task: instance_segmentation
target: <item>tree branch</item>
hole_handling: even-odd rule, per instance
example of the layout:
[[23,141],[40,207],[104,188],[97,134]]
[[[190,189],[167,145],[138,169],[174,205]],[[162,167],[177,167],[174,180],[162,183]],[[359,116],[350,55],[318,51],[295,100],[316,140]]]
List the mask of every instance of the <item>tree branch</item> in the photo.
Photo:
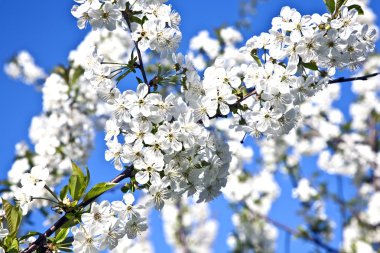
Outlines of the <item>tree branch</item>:
[[[66,214],[56,221],[53,225],[37,238],[38,239],[31,244],[26,249],[21,252],[24,253],[30,253],[36,250],[40,247],[44,246],[40,244],[43,244],[49,236],[50,236],[67,222],[70,220],[66,217],[67,212]],[[110,183],[118,183],[127,178],[131,177],[131,175],[133,168],[132,166],[129,167],[125,169],[125,170],[112,180],[111,179]],[[106,192],[104,192],[79,204],[78,207],[83,208],[90,204],[91,203],[97,198],[103,194]]]
[[330,84],[337,83],[350,82],[360,80],[365,81],[369,79],[370,78],[374,77],[378,75],[380,75],[380,73],[372,73],[374,74],[370,74],[363,76],[350,78],[346,78],[342,77],[334,80],[330,80],[329,83]]
[[[139,50],[138,44],[135,40],[134,43],[134,45],[137,52],[138,57],[139,61],[139,65],[138,67],[140,70],[143,77],[144,82],[148,85],[150,85],[149,84],[144,67],[144,66],[140,49]],[[130,33],[132,33],[131,23],[129,18],[129,14],[130,10],[127,9],[126,11],[122,12],[122,15],[126,22],[128,26]]]
[[306,241],[308,241],[324,249],[328,252],[333,253],[337,253],[342,252],[323,242],[318,238],[310,236],[305,237],[301,237],[298,235],[300,235],[298,231],[271,218],[267,216],[259,214],[260,213],[254,213],[255,216],[273,225],[289,234]]
[[179,225],[177,237],[178,240],[180,245],[182,246],[183,250],[184,253],[191,253],[191,251],[188,246],[187,240],[186,236],[187,237],[186,229],[183,224],[183,212],[182,208],[181,199],[178,199],[176,202],[176,206],[178,210],[177,220],[179,220]]
[[[329,81],[328,84],[339,83],[356,81],[360,80],[365,81],[380,74],[380,73],[372,73],[374,74],[369,74],[364,76],[349,78],[340,77],[340,78],[332,80]],[[252,90],[254,91],[248,93],[244,96],[237,100],[238,101],[234,104],[238,104],[253,95],[257,95],[257,91],[256,90]]]

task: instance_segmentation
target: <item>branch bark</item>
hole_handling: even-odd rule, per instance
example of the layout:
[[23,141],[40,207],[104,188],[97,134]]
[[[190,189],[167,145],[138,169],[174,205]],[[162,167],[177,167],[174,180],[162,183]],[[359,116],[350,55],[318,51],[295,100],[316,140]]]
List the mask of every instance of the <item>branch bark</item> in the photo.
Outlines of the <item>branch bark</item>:
[[[63,216],[58,220],[49,228],[42,234],[31,244],[26,249],[21,252],[24,253],[30,253],[34,251],[43,246],[42,244],[46,241],[47,238],[60,228],[67,222],[70,220],[66,217],[67,212],[64,216]],[[131,177],[131,172],[132,174],[133,167],[131,166],[126,169],[112,180],[111,179],[110,183],[118,183],[127,178]],[[104,192],[100,194],[83,202],[78,205],[81,209],[85,207],[91,203],[97,198],[103,194],[106,192]]]

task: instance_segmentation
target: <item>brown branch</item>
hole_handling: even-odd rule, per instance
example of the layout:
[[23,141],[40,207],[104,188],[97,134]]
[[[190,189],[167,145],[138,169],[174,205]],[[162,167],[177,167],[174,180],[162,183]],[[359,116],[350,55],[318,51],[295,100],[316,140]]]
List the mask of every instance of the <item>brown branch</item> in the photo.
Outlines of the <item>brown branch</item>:
[[[30,253],[34,251],[43,246],[42,244],[46,241],[47,238],[60,228],[67,222],[70,220],[66,217],[67,212],[64,216],[63,216],[58,220],[48,229],[42,234],[31,244],[26,249],[21,252],[24,253]],[[131,177],[131,172],[132,174],[133,167],[129,167],[125,169],[125,170],[112,180],[111,179],[110,183],[118,183],[127,178]],[[97,198],[103,194],[106,192],[104,192],[79,204],[78,207],[83,208],[90,204],[91,203]]]

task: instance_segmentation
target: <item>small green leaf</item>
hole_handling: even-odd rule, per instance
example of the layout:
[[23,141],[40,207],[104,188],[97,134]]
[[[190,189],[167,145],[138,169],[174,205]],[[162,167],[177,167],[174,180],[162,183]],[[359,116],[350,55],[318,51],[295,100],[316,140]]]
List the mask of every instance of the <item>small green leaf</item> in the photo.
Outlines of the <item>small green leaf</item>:
[[130,190],[130,186],[129,183],[126,183],[121,189],[122,192],[125,193],[129,191]]
[[260,66],[264,65],[262,64],[260,59],[258,55],[256,54],[251,54],[252,57],[259,66]]
[[78,175],[84,178],[84,174],[80,168],[73,162],[72,163],[72,169],[73,171],[72,175]]
[[335,1],[333,0],[324,0],[326,6],[328,10],[331,14],[335,12]]
[[87,200],[97,196],[107,191],[117,185],[116,183],[98,183],[86,194],[83,200],[83,201],[87,201]]
[[86,169],[85,183],[86,189],[90,181],[90,172],[87,166]]
[[32,232],[29,232],[25,235],[19,238],[20,242],[21,241],[33,236],[40,235],[41,233],[34,231],[30,231]]
[[86,189],[88,185],[88,179],[84,175],[81,169],[74,163],[72,163],[72,166],[73,172],[69,179],[69,183],[68,185],[70,194],[74,201],[78,201],[82,196]]
[[347,5],[345,4],[349,1],[347,0],[337,0],[336,7],[336,11],[339,11],[342,6]]
[[7,253],[18,253],[19,249],[19,243],[17,239],[18,238],[14,238],[8,235],[4,240],[4,244]]
[[70,248],[66,247],[58,247],[59,250],[65,252],[72,252],[74,251]]
[[132,16],[131,18],[130,16],[130,20],[133,22],[137,23],[141,25],[143,24],[143,20],[142,20],[139,18],[135,16]]
[[74,240],[73,237],[66,237],[66,239],[65,240],[61,242],[56,244],[56,245],[60,251],[67,252],[73,252],[71,248],[72,244]]
[[118,83],[123,79],[130,73],[132,72],[130,71],[132,70],[128,69],[123,72],[125,73],[123,73],[116,78],[117,83]]
[[318,69],[318,67],[315,62],[311,62],[307,63],[302,63],[304,67],[312,70],[317,71]]
[[60,194],[60,199],[62,200],[66,197],[69,190],[69,186],[67,185],[66,185],[61,189]]
[[84,72],[84,69],[80,66],[76,68],[75,69],[73,75],[71,79],[71,84],[75,84],[79,78]]
[[83,190],[84,180],[82,179],[77,175],[72,175],[69,180],[69,190],[71,197],[72,195],[73,200],[79,200],[81,197],[81,193],[83,193],[82,188]]
[[364,11],[360,5],[355,4],[353,5],[348,6],[348,8],[349,10],[354,9],[356,9],[357,10],[359,15],[364,15]]
[[136,79],[139,85],[140,84],[145,82],[141,79],[142,78],[136,77],[136,78]]
[[60,229],[58,233],[56,233],[55,241],[56,243],[60,243],[64,241],[69,233],[70,231],[70,229],[68,228],[64,228]]
[[19,227],[21,223],[22,217],[22,213],[19,207],[16,207],[10,204],[8,201],[4,200],[3,199],[3,204],[5,212],[5,215],[9,230],[9,237],[14,238],[16,237]]
[[74,215],[70,215],[68,214],[65,216],[70,220],[64,224],[63,224],[61,228],[70,228],[78,224],[79,224],[79,220],[76,219]]

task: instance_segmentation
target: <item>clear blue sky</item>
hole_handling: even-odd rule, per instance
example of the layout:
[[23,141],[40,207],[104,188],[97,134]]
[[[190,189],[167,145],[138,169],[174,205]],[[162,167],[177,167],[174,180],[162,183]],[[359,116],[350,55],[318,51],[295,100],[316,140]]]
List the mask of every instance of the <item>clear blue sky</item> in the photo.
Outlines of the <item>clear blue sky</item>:
[[[4,64],[12,55],[23,49],[27,50],[34,56],[37,63],[48,71],[58,64],[67,64],[67,57],[70,50],[76,47],[87,32],[76,29],[76,20],[69,14],[74,1],[47,0],[29,1],[0,0],[2,11],[0,18],[1,29],[0,50],[0,65]],[[32,117],[41,112],[41,94],[32,87],[10,80],[0,70],[0,114],[2,118],[0,126],[0,179],[6,178],[6,174],[12,163],[14,155],[14,146],[19,140],[28,140],[28,130]],[[174,7],[182,16],[183,41],[180,48],[182,52],[186,52],[190,38],[203,29],[207,29],[211,31],[222,24],[233,24],[238,18],[238,0],[177,0],[171,1]],[[268,29],[272,18],[278,14],[282,6],[287,5],[297,8],[302,14],[323,13],[325,9],[322,0],[267,0],[259,4],[257,13],[253,20],[253,33],[257,34]],[[282,189],[282,195],[279,201],[274,205],[271,213],[272,217],[293,227],[299,226],[300,220],[293,214],[299,205],[290,198],[290,184],[286,177],[280,174],[277,178]],[[104,161],[104,148],[103,133],[97,136],[96,147],[89,161],[89,166],[92,171],[92,182],[95,183],[114,176],[116,172],[109,163]],[[228,233],[231,229],[230,212],[226,203],[222,197],[211,203],[212,209],[212,215],[219,220],[219,234],[215,244],[215,252],[227,252],[225,240]],[[153,216],[152,238],[158,252],[170,252],[170,248],[164,243],[162,229],[156,212]],[[312,249],[311,245],[298,240],[292,242],[291,252],[307,252]],[[344,91],[344,99],[337,105],[347,108],[347,103],[351,97],[350,92]],[[280,233],[277,252],[283,252],[284,234]],[[380,0],[372,0],[372,7],[376,13],[380,13]],[[305,162],[305,166],[311,168],[315,167],[315,159],[309,159]],[[338,210],[334,209],[328,210],[330,215],[334,215]],[[245,34],[246,39],[254,34]]]

